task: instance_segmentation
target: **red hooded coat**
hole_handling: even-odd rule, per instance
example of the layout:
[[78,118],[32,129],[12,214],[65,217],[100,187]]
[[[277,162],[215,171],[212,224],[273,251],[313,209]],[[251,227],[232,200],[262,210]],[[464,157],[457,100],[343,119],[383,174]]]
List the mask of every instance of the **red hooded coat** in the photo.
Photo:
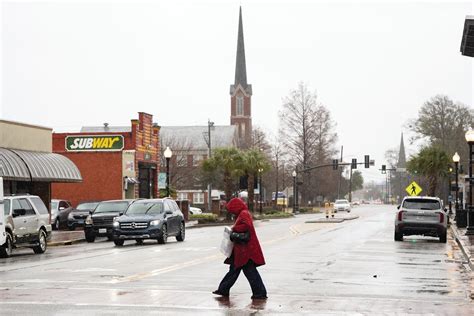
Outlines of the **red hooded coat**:
[[[231,231],[241,233],[249,231],[250,235],[250,239],[247,243],[243,244],[234,243],[233,250],[234,267],[241,267],[247,263],[250,259],[254,262],[256,266],[264,265],[265,263],[264,257],[254,227],[251,214],[249,213],[247,205],[239,198],[233,198],[227,203],[226,207],[229,212],[237,216]],[[230,257],[224,262],[230,265]]]

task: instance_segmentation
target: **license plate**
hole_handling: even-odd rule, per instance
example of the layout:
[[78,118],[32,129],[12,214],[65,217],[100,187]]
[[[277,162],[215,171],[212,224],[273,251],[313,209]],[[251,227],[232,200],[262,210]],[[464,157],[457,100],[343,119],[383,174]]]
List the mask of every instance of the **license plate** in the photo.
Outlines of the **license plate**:
[[99,233],[103,234],[101,233],[107,233],[107,229],[105,228],[101,228],[99,229]]

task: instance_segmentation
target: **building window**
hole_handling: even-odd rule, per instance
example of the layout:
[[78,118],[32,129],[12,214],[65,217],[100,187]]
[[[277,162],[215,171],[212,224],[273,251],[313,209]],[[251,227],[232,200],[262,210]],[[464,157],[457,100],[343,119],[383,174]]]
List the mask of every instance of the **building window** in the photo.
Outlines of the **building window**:
[[188,195],[187,193],[179,192],[177,196],[177,199],[181,201],[183,200],[187,200],[188,199]]
[[204,204],[204,193],[194,193],[193,196],[193,203],[196,204]]
[[203,160],[203,156],[201,155],[193,155],[193,166],[199,166],[200,162]]
[[238,96],[237,98],[236,115],[239,116],[243,116],[244,114],[244,98],[242,96]]

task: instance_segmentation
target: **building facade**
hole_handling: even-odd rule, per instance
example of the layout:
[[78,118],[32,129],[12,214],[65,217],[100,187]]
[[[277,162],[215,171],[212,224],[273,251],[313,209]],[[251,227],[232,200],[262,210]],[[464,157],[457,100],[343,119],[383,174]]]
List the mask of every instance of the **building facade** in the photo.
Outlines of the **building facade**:
[[3,183],[5,194],[27,194],[38,195],[49,209],[50,205],[51,195],[51,189],[52,183],[59,182],[69,185],[72,183],[80,183],[82,179],[80,172],[74,163],[64,156],[52,153],[52,129],[50,128],[10,121],[0,120],[0,177],[3,177]]
[[81,172],[83,179],[83,183],[70,185],[58,184],[53,185],[52,190],[54,198],[69,199],[74,206],[83,201],[96,201],[117,199],[150,198],[158,197],[158,176],[160,165],[160,157],[159,126],[153,123],[153,115],[139,112],[139,119],[131,119],[131,126],[111,126],[107,125],[96,127],[83,127],[79,133],[53,133],[53,151],[67,157],[75,163]]

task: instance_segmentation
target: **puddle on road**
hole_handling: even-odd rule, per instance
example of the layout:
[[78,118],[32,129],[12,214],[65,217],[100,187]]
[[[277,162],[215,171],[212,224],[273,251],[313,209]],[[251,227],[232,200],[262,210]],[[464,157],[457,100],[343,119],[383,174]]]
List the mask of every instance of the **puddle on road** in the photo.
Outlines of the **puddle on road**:
[[441,290],[429,290],[424,289],[420,290],[416,290],[417,293],[424,293],[435,294],[446,295],[451,293],[451,291]]

